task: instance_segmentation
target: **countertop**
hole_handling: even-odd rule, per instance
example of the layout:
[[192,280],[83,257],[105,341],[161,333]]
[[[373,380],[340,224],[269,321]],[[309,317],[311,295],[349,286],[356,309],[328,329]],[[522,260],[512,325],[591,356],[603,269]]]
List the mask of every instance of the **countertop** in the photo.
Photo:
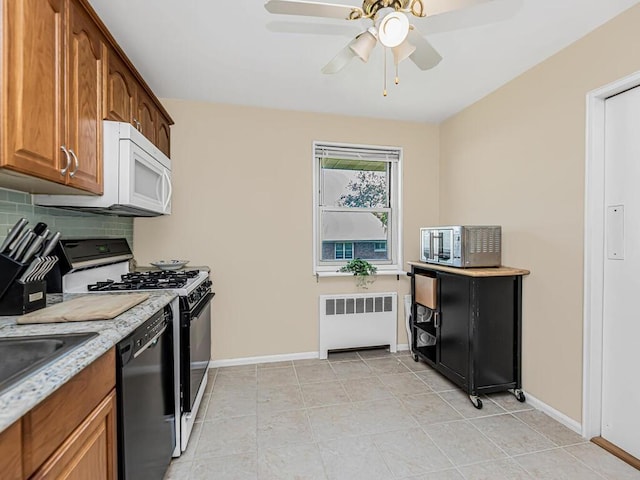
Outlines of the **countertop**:
[[461,275],[472,277],[494,277],[501,276],[524,275],[529,275],[531,271],[524,269],[516,268],[504,266],[496,267],[464,268],[451,267],[435,264],[414,261],[406,262],[411,266]]
[[[0,396],[0,433],[4,430],[86,367],[114,346],[155,313],[171,302],[178,295],[168,291],[151,292],[148,299],[112,320],[24,325],[16,325],[16,317],[0,317],[0,338],[20,336],[63,334],[70,333],[98,332],[99,335],[49,364],[46,369],[37,370],[25,379],[13,385]],[[48,294],[47,301],[51,304],[77,297],[83,294],[57,295]]]

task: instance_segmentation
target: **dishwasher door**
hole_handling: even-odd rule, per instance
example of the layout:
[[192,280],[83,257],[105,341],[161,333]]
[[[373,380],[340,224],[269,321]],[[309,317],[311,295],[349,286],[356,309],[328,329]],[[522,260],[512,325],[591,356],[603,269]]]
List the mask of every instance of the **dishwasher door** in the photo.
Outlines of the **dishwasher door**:
[[119,480],[155,479],[162,480],[171,460],[176,440],[174,423],[175,419],[172,330],[170,321],[171,314],[169,309],[169,321],[159,320],[156,315],[119,344],[117,360],[118,364],[117,390],[118,396],[118,432]]

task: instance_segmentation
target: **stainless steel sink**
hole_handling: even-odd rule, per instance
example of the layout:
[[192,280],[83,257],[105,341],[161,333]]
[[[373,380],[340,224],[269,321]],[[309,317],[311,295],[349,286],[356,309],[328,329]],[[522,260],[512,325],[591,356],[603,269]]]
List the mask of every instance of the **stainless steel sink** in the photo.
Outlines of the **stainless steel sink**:
[[0,394],[10,386],[78,347],[98,334],[94,332],[80,333],[43,336],[35,336],[0,338]]

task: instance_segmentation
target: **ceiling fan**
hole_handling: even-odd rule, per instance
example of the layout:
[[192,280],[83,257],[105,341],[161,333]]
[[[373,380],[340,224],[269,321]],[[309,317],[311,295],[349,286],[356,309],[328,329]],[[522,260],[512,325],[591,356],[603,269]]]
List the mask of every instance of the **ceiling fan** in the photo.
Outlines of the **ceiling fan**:
[[[333,58],[321,71],[326,74],[333,74],[339,72],[356,56],[366,63],[372,50],[378,43],[392,51],[396,70],[396,85],[399,81],[397,71],[398,64],[408,58],[422,70],[428,70],[438,65],[443,58],[430,43],[420,34],[415,26],[410,24],[409,17],[422,18],[483,3],[491,0],[363,0],[362,7],[297,0],[266,0],[265,7],[269,13],[318,17],[349,20],[371,20],[372,25],[358,35]],[[386,86],[383,94],[386,96]]]

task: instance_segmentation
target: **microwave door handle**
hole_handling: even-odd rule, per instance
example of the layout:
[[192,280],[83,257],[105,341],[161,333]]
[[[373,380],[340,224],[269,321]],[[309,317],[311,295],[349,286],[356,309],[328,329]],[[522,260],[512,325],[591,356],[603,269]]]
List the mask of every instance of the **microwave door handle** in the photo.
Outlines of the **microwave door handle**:
[[166,179],[168,191],[168,193],[166,197],[165,202],[163,206],[163,210],[166,211],[170,202],[171,202],[172,194],[172,189],[171,180],[166,170],[163,170],[163,178]]
[[434,257],[434,233],[433,231],[429,231],[429,254],[428,259],[433,261]]
[[163,183],[164,185],[164,170],[162,175],[157,177],[156,184],[156,188],[155,190],[156,196],[162,203],[164,209],[164,188]]
[[433,244],[432,257],[433,259],[437,259],[439,258],[440,246],[440,236],[439,234],[434,232],[433,239]]

